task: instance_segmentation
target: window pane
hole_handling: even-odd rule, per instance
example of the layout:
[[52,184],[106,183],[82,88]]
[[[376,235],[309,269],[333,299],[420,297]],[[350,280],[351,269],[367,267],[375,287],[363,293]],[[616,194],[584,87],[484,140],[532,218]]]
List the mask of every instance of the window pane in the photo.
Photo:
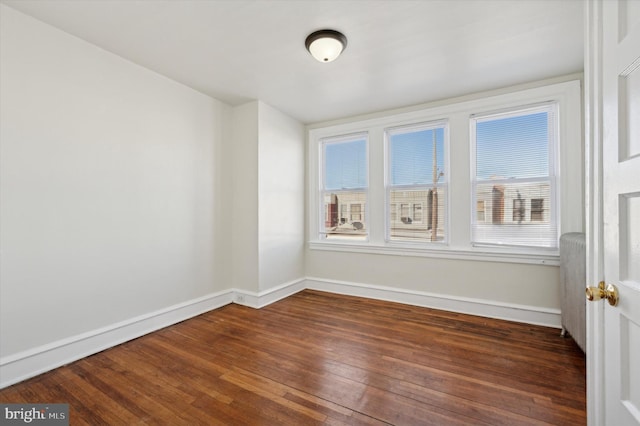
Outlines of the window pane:
[[480,222],[484,222],[485,218],[485,210],[484,201],[477,201],[476,203],[477,217],[477,221]]
[[410,205],[406,203],[402,203],[404,204],[401,204],[401,218],[404,218],[401,220],[405,221],[410,220],[409,215],[409,209]]
[[445,218],[446,192],[444,187],[440,187],[435,190],[426,188],[418,190],[390,190],[391,205],[400,205],[400,216],[390,215],[390,240],[419,241],[443,241],[445,236],[444,228]]
[[360,135],[351,140],[336,142],[329,141],[324,143],[324,190],[334,190],[364,188],[367,186],[367,164],[366,153],[367,149],[365,136]]
[[[413,131],[391,131],[389,139],[390,171],[390,185],[421,185],[437,182],[444,172],[444,127],[432,129],[424,129]],[[434,159],[434,142],[435,144],[435,162]]]
[[321,231],[327,239],[334,238],[343,238],[354,240],[365,240],[367,235],[366,219],[365,215],[366,209],[366,191],[341,191],[339,192],[325,192],[323,195],[323,210],[327,212]]
[[498,179],[544,177],[549,175],[549,136],[548,111],[497,119],[488,119],[478,120],[476,128],[476,178],[480,180],[487,179]]
[[418,223],[422,222],[422,203],[414,203],[413,206],[413,218],[414,222]]
[[358,134],[357,135],[341,136],[323,140],[322,145],[322,186],[320,192],[324,214],[324,219],[320,227],[320,234],[325,238],[339,238],[355,240],[365,240],[367,236],[366,214],[367,192],[367,134]]
[[533,220],[549,223],[550,219],[549,211],[544,212],[543,206],[550,203],[550,185],[549,180],[537,182],[502,184],[484,183],[476,185],[476,192],[477,206],[482,203],[484,215],[482,220],[478,214],[477,222],[493,223],[498,225],[518,223],[525,224]]
[[[531,221],[543,221],[545,217],[545,208],[544,210],[545,202],[544,204],[545,198],[532,198],[531,201]],[[546,215],[548,218],[548,211]]]
[[350,218],[352,222],[357,221],[362,221],[362,205],[360,204],[350,204]]
[[474,241],[493,244],[520,245],[525,246],[548,247],[554,246],[556,238],[556,229],[551,217],[549,210],[544,211],[543,206],[549,206],[551,201],[551,184],[547,181],[506,184],[483,183],[476,186],[476,193],[477,203],[483,202],[484,210],[484,215],[477,214],[473,237]]
[[555,134],[555,105],[547,105],[503,114],[499,114],[473,119],[475,126],[475,176],[473,188],[476,213],[473,225],[473,243],[478,244],[505,245],[557,248],[558,240],[555,209],[555,182],[550,154],[554,152]]
[[[387,202],[390,208],[388,235],[389,240],[398,240],[428,242],[445,241],[446,197],[446,186],[445,166],[446,162],[445,127],[442,123],[427,123],[419,125],[400,127],[387,130],[388,151],[388,181]],[[393,205],[398,206],[395,211],[391,211]]]

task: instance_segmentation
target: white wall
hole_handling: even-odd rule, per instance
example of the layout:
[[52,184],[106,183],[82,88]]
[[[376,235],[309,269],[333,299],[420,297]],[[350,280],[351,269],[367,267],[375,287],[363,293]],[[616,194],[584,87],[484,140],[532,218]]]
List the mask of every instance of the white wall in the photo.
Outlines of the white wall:
[[304,126],[270,106],[260,102],[259,117],[259,253],[259,290],[264,291],[288,282],[304,278],[304,246],[305,184],[304,180],[305,160],[305,135]]
[[304,191],[305,141],[304,126],[272,107],[260,101],[253,101],[233,109],[233,143],[231,149],[233,157],[233,172],[229,174],[233,182],[231,232],[233,259],[233,288],[256,292],[262,292],[304,277]]
[[33,19],[1,4],[0,64],[1,121],[0,294],[0,356],[5,356],[63,339],[229,288],[228,255],[225,251],[229,235],[218,227],[225,221],[220,203],[224,161],[221,147],[231,110],[221,103]]
[[337,281],[374,286],[386,287],[396,290],[440,295],[444,298],[463,299],[474,299],[478,301],[495,302],[499,305],[517,305],[542,308],[544,310],[560,308],[559,299],[559,267],[552,266],[421,257],[359,253],[352,253],[318,250],[310,250],[306,255],[307,276],[322,280]]
[[258,290],[258,162],[258,111],[259,103],[255,101],[233,108],[233,138],[228,150],[230,154],[228,158],[232,167],[227,177],[232,189],[230,193],[230,216],[228,226],[231,232],[232,270],[232,280],[234,288],[252,291]]

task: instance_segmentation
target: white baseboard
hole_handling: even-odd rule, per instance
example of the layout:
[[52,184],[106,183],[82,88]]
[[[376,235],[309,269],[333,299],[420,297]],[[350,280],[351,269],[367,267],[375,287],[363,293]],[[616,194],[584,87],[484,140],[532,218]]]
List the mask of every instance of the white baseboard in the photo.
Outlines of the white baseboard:
[[307,277],[305,288],[347,295],[376,299],[467,314],[557,328],[561,328],[561,321],[560,310],[523,305],[512,304],[480,299],[467,298],[380,286],[369,285],[357,283]]
[[0,389],[27,379],[125,342],[223,306],[233,302],[234,293],[232,289],[221,292],[215,293],[108,326],[5,357],[0,359]]
[[560,311],[556,309],[551,309],[503,303],[478,299],[465,298],[349,282],[312,278],[292,281],[262,292],[253,292],[240,289],[232,289],[209,295],[115,324],[5,357],[0,359],[0,389],[27,379],[125,342],[231,303],[235,303],[258,309],[294,294],[307,288],[322,291],[389,301],[468,314],[546,326],[561,328]]
[[238,289],[234,289],[234,303],[258,309],[285,298],[305,289],[305,279],[298,279],[281,285],[277,287],[261,292],[254,292]]

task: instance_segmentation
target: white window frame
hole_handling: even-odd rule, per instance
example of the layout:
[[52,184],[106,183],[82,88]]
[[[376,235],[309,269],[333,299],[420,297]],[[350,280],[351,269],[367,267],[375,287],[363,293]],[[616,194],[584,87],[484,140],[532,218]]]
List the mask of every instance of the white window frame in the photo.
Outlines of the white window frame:
[[[558,251],[521,248],[477,247],[471,244],[471,214],[476,215],[475,205],[470,209],[472,181],[471,170],[470,118],[475,114],[550,102],[558,102],[558,140],[559,160],[557,164],[558,195],[562,194],[559,206],[559,233],[582,231],[584,217],[581,83],[577,80],[531,83],[518,90],[500,90],[444,102],[440,102],[352,119],[308,125],[308,219],[307,224],[308,246],[311,250],[384,254],[406,256],[555,265],[559,264]],[[386,241],[386,218],[390,214],[385,207],[385,155],[384,132],[386,128],[439,120],[447,121],[449,125],[449,151],[448,178],[449,192],[447,220],[449,227],[447,244],[418,246],[398,241]],[[319,229],[321,208],[318,192],[320,175],[319,142],[326,137],[368,132],[368,169],[369,173],[366,212],[368,235],[368,241],[352,242],[323,240],[319,239]]]

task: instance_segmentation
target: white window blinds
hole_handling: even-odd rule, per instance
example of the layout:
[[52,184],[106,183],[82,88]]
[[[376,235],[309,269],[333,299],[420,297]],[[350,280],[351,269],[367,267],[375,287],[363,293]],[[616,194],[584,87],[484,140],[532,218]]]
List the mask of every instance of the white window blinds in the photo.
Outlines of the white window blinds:
[[556,196],[557,190],[555,182],[557,130],[555,103],[495,114],[477,115],[471,118],[472,150],[473,159],[472,164],[472,241],[474,245],[497,245],[534,247],[556,249],[558,244],[557,207]]

